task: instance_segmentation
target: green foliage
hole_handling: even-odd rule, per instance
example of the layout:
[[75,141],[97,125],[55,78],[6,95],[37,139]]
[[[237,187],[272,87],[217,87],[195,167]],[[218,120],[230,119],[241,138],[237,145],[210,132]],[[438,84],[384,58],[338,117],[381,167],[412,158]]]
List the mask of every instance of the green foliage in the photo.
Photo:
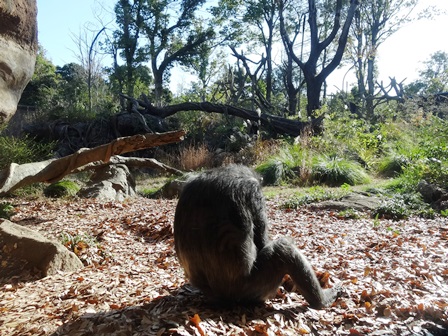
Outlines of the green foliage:
[[104,80],[101,72],[91,73],[90,80],[91,94],[89,98],[89,79],[88,70],[81,65],[74,63],[70,63],[58,68],[46,57],[45,52],[41,46],[37,55],[34,75],[22,94],[19,104],[29,106],[35,107],[37,112],[34,118],[41,121],[46,122],[50,120],[63,119],[73,121],[86,120],[91,119],[99,115],[109,115],[118,112],[118,104],[115,97],[113,97],[108,85]]
[[393,198],[385,200],[382,204],[375,209],[372,214],[374,217],[378,217],[388,219],[399,220],[408,218],[410,214],[409,210],[403,200],[398,198]]
[[0,204],[0,218],[9,219],[15,214],[15,209],[13,205],[11,203],[7,202],[3,202],[1,203]]
[[365,171],[358,163],[342,158],[335,156],[321,155],[316,160],[312,167],[312,175],[314,180],[332,186],[339,186],[343,184],[355,185],[369,182],[370,179]]
[[374,227],[379,227],[380,225],[379,214],[377,214],[379,213],[375,214],[373,224]]
[[412,215],[413,216],[419,216],[425,218],[434,218],[435,214],[434,210],[430,208],[430,206],[423,201],[420,194],[418,194],[415,192],[399,193],[393,193],[387,198],[373,211],[372,216],[377,217],[396,220],[405,219]]
[[357,219],[361,218],[361,216],[359,212],[353,209],[349,209],[351,208],[338,212],[338,213],[336,216],[341,219]]
[[414,144],[409,151],[406,165],[402,168],[402,172],[399,177],[402,189],[409,190],[415,190],[418,183],[422,180],[438,185],[442,187],[447,187],[448,175],[448,126],[446,121],[435,117],[431,117],[414,130]]
[[442,210],[440,211],[440,215],[443,217],[448,217],[448,209],[444,210]]
[[32,183],[34,184],[27,185],[15,190],[11,193],[12,196],[17,197],[29,199],[34,199],[42,197],[46,184],[42,183]]
[[265,162],[259,165],[255,170],[262,175],[264,184],[269,185],[280,185],[284,183],[302,184],[303,185],[307,183],[309,179],[309,174],[307,173],[310,169],[309,158],[309,151],[304,144],[302,147],[300,144],[289,144],[285,142],[281,148]]
[[256,168],[256,171],[262,176],[264,185],[272,185],[279,186],[285,178],[285,168],[284,164],[280,161],[276,160],[270,160],[269,162],[263,163]]
[[153,187],[151,188],[143,188],[143,189],[139,191],[139,195],[146,198],[153,198],[161,189],[161,187]]
[[46,197],[57,198],[69,196],[74,196],[80,189],[79,185],[75,182],[70,180],[64,180],[56,182],[50,185],[44,189],[44,194]]
[[58,102],[58,89],[61,78],[56,72],[56,67],[52,64],[50,60],[46,58],[45,51],[40,45],[36,58],[35,68],[33,76],[31,80],[23,91],[19,104],[22,105],[33,106],[42,111],[50,111]]
[[0,169],[6,168],[9,164],[14,163],[20,164],[45,160],[50,158],[54,147],[54,143],[48,143],[38,142],[35,140],[28,137],[16,138],[17,137],[0,136]]
[[409,159],[402,155],[394,155],[390,154],[392,155],[385,156],[380,159],[378,166],[378,172],[383,176],[388,177],[392,177],[400,175],[404,171],[405,167],[409,165]]
[[419,71],[420,78],[406,87],[407,94],[424,94],[422,95],[434,94],[447,91],[448,87],[448,53],[443,51],[436,51],[435,53],[431,54],[428,60],[424,62],[424,68]]

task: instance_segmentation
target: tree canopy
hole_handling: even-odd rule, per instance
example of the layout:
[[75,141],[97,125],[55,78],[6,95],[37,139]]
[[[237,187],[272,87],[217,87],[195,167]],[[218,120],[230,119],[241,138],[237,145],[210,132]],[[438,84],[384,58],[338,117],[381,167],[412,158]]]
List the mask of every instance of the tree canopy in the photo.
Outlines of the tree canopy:
[[[378,47],[409,20],[418,0],[359,1],[355,0],[310,0],[254,1],[222,0],[215,2],[200,0],[117,0],[114,8],[115,24],[99,27],[90,41],[78,39],[81,64],[70,63],[56,69],[41,50],[38,57],[35,76],[25,91],[21,104],[34,105],[55,117],[93,117],[98,114],[115,113],[120,96],[121,109],[130,108],[120,94],[137,98],[143,93],[155,106],[162,107],[171,103],[194,100],[216,104],[229,104],[238,108],[257,110],[272,115],[311,119],[320,116],[322,107],[328,102],[326,80],[333,71],[350,60],[357,76],[357,84],[343,102],[356,106],[357,115],[372,120],[378,103],[384,101],[384,88],[376,81],[378,74],[376,68]],[[420,74],[421,80],[404,87],[411,93],[423,94],[444,91],[446,71],[437,67],[444,63],[445,52],[441,51],[431,57]],[[195,76],[181,93],[171,92],[170,83],[179,79],[173,69],[181,69]],[[92,58],[98,53],[98,45],[111,62],[98,71],[98,60]]]

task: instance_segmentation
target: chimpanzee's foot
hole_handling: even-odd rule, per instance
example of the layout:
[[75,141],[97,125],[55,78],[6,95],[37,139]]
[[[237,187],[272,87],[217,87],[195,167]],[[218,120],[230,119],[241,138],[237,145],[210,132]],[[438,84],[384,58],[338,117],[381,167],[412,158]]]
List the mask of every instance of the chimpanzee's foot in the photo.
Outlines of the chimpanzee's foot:
[[310,304],[310,307],[316,309],[320,309],[328,307],[330,307],[336,300],[338,298],[344,293],[344,288],[339,284],[331,288],[323,289],[323,298],[322,302],[314,304]]

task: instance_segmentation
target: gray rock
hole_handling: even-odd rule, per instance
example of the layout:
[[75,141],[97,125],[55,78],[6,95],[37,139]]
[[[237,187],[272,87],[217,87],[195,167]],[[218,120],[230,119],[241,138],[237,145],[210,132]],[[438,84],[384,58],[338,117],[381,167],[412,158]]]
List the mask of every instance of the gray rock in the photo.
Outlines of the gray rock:
[[363,212],[364,211],[371,211],[378,207],[381,203],[381,198],[376,196],[359,193],[351,193],[344,197],[339,200],[330,200],[317,203],[312,205],[313,208],[324,209],[328,209],[332,210],[341,211],[351,209]]
[[163,198],[172,199],[178,197],[179,197],[180,193],[182,192],[183,188],[187,182],[188,181],[198,175],[197,173],[186,173],[180,177],[169,181],[156,192],[151,196],[154,198]]
[[35,0],[15,0],[13,1],[0,1],[0,124],[6,123],[16,111],[18,102],[25,87],[33,75],[37,49],[37,6]]
[[77,194],[78,196],[86,198],[95,198],[104,201],[122,201],[127,198],[132,197],[136,195],[135,188],[135,180],[127,166],[122,164],[118,164],[116,165],[111,165],[102,167],[95,171],[87,185],[80,190]]
[[72,272],[84,267],[82,263],[74,253],[70,251],[60,243],[55,241],[49,240],[38,232],[23,226],[4,220],[0,225],[0,248],[3,260],[25,260],[27,269],[31,269],[35,268],[41,272],[43,276],[47,276],[52,275],[59,271]]
[[422,196],[424,201],[431,204],[441,199],[444,194],[444,192],[441,188],[436,185],[429,183],[425,181],[420,181],[417,186],[417,190]]

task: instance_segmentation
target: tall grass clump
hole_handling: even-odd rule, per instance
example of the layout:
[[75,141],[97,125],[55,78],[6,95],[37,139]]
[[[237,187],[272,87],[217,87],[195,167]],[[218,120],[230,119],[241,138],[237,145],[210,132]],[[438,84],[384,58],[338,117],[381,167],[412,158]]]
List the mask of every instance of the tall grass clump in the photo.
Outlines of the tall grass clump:
[[180,151],[179,156],[180,165],[184,170],[189,171],[193,171],[202,168],[207,168],[212,167],[212,161],[213,157],[211,152],[209,150],[206,145],[202,144],[197,146],[193,145],[190,145],[186,147],[182,147]]
[[398,176],[403,173],[405,168],[410,164],[410,159],[403,155],[399,154],[391,154],[381,158],[378,163],[378,167],[377,168],[378,172],[381,176],[388,177],[394,177]]
[[289,144],[285,143],[278,151],[264,162],[257,166],[256,171],[262,175],[264,185],[280,185],[284,183],[301,184],[305,184],[307,181],[310,174],[306,173],[310,170],[309,165],[309,149],[302,147],[298,144]]
[[369,176],[359,163],[352,161],[333,155],[320,155],[316,160],[312,167],[312,174],[313,180],[331,186],[339,186],[345,184],[356,185],[370,182]]
[[272,185],[277,186],[281,184],[285,181],[286,173],[285,165],[280,161],[273,159],[259,165],[256,170],[263,178],[263,184],[268,185]]

